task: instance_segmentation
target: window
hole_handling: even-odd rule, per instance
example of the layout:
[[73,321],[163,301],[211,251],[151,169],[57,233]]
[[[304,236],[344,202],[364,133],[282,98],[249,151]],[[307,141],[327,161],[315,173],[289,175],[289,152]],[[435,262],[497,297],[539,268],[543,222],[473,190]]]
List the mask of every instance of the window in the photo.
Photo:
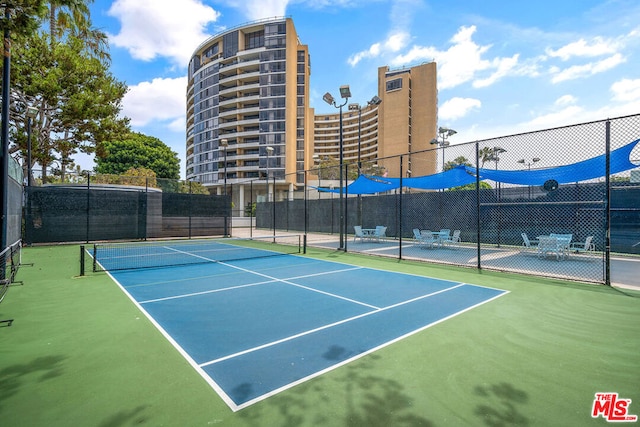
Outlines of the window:
[[390,80],[386,82],[386,91],[390,91],[397,90],[402,88],[402,79],[400,78],[398,79]]
[[217,43],[215,43],[204,51],[203,56],[208,58],[213,56],[217,54],[219,51],[219,44]]
[[283,37],[273,37],[265,40],[265,45],[268,49],[275,48],[286,47],[286,37],[282,36]]
[[223,36],[223,40],[224,58],[228,58],[233,56],[237,54],[239,46],[238,45],[238,33],[239,32],[235,31],[230,33]]
[[265,33],[267,36],[281,34],[286,34],[286,23],[271,23],[273,24],[269,24],[265,25]]
[[264,46],[264,31],[261,30],[256,32],[245,34],[245,49],[252,49],[262,47]]

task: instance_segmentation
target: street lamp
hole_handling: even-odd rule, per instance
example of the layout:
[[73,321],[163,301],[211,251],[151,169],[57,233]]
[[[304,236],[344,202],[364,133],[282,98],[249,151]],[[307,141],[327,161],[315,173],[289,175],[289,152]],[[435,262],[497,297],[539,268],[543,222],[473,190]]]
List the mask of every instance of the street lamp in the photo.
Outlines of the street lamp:
[[341,98],[345,100],[342,104],[338,105],[331,94],[328,92],[323,96],[323,100],[327,103],[339,109],[339,184],[340,186],[339,195],[340,223],[339,221],[340,233],[339,250],[344,250],[344,234],[345,222],[343,204],[344,206],[343,195],[343,128],[342,107],[346,105],[351,95],[349,85],[344,85],[339,88]]
[[[270,201],[269,186],[269,158],[271,154],[274,150],[274,148],[270,146],[267,146],[266,149],[267,160],[266,169],[266,201]],[[274,190],[275,192],[275,187]]]
[[[361,115],[362,107],[356,103],[352,103],[354,104],[349,104],[348,109],[351,111],[358,111],[358,155],[357,160],[358,172],[359,176],[361,172],[361,165],[362,167],[361,160]],[[379,105],[382,101],[378,96],[374,96],[371,100],[367,101],[367,106],[375,105]]]
[[492,159],[495,163],[495,168],[497,171],[498,167],[498,161],[500,160],[499,155],[504,153],[508,150],[506,150],[500,147],[495,146],[492,150],[493,152]]
[[318,199],[320,199],[321,178],[321,162],[320,157],[317,153],[313,155],[314,165],[317,161],[318,166],[317,170],[318,182]]
[[220,142],[220,146],[224,147],[224,194],[226,197],[227,193],[227,154],[228,140],[226,139],[221,139]]
[[32,129],[32,121],[36,116],[38,112],[37,108],[31,106],[27,108],[26,114],[27,116],[27,176],[27,185],[29,188],[32,184],[32,161],[31,157],[32,151],[31,137]]
[[445,160],[444,151],[445,147],[450,145],[446,139],[451,136],[457,133],[455,130],[444,127],[439,127],[438,132],[439,136],[431,140],[430,144],[442,147],[442,170],[444,173],[445,164]]
[[[516,162],[527,166],[529,171],[531,170],[531,165],[536,163],[542,159],[535,157],[533,158],[532,158],[530,162],[528,162],[524,159],[521,159]],[[530,197],[531,199],[531,186],[528,186],[529,199]]]
[[530,169],[531,171],[531,165],[536,163],[542,159],[536,157],[530,160],[532,161],[528,162],[524,159],[521,159],[516,162],[522,164],[524,165],[527,165],[529,171]]

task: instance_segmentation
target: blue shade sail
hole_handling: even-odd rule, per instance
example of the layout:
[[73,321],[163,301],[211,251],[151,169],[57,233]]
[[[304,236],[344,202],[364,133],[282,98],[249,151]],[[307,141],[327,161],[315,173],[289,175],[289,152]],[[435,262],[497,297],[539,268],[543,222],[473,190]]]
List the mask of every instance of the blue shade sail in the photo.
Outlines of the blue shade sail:
[[[573,183],[603,177],[606,172],[606,153],[597,157],[567,165],[546,169],[506,171],[481,168],[477,170],[481,180],[491,180],[497,182],[524,185],[542,186],[547,180],[554,180],[561,184]],[[353,182],[343,189],[344,194],[371,194],[387,192],[402,187],[427,190],[435,190],[446,189],[474,183],[476,179],[476,168],[462,165],[446,171],[426,176],[400,179],[395,178],[361,175]],[[610,153],[610,174],[622,172],[639,167],[630,161],[630,154],[640,141],[638,139]],[[339,187],[330,189],[318,187],[313,187],[323,192],[340,193]]]

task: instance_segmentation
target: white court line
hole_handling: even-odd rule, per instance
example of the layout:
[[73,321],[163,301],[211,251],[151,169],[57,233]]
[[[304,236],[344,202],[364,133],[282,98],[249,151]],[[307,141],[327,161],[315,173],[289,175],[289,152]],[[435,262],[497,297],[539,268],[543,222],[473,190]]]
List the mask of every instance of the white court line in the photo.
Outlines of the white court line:
[[445,292],[452,290],[465,285],[465,283],[460,283],[457,285],[404,301],[385,307],[381,308],[342,320],[313,329],[262,345],[206,362],[199,364],[200,368],[242,355],[257,351],[266,348],[304,336],[345,323],[385,311],[423,299]]
[[197,292],[172,296],[141,301],[140,304],[145,304],[164,301],[184,298],[214,293],[233,290],[248,287],[256,286],[276,282],[273,280],[266,281],[252,283],[223,288],[211,290]]
[[[360,269],[362,267],[353,268],[317,273],[282,279],[276,279],[240,285],[217,289],[203,291],[177,295],[141,301],[140,304],[144,304],[163,301],[190,297],[238,289],[248,287],[266,284],[283,281],[293,280],[298,279],[338,273],[347,271]],[[210,276],[200,276],[195,279],[217,277],[221,275],[212,275]],[[170,282],[176,282],[188,280],[194,280],[191,278],[187,279],[183,279],[172,281]],[[156,282],[154,284],[170,283],[168,282]],[[128,288],[133,288],[136,286],[128,286]]]
[[[355,360],[359,359],[404,339],[410,336],[439,324],[466,312],[496,299],[508,293],[508,291],[502,291],[502,293],[493,297],[446,316],[424,326],[388,341],[361,353],[355,355],[338,363],[316,372],[273,390],[239,405],[232,406],[231,409],[235,412],[268,398],[288,389],[341,367]],[[461,283],[460,285],[468,285],[474,287],[483,287],[481,286]],[[231,400],[227,395],[223,395],[228,399]]]
[[[282,279],[258,272],[223,262],[208,259],[208,258],[175,249],[170,248],[168,249],[187,254],[223,265],[245,272],[266,278],[270,281],[283,283],[298,287],[318,293],[344,300],[360,305],[375,309],[378,309],[378,307],[355,300],[331,293],[294,283],[285,279]],[[355,267],[347,269],[341,271],[345,271],[361,269],[363,267]],[[326,273],[329,274],[334,273],[339,271],[335,271]],[[315,273],[318,275],[321,273]]]
[[[234,413],[242,409],[301,383],[347,364],[354,360],[358,359],[405,338],[411,335],[426,329],[490,301],[509,292],[501,290],[503,293],[494,297],[446,317],[438,320],[392,340],[382,344],[332,366],[279,388],[242,404],[238,406],[221,386],[206,372],[201,367],[192,357],[158,322],[128,291],[110,272],[105,270],[106,273],[130,300],[185,359],[204,380],[214,390]],[[465,285],[464,283],[460,283],[450,289]],[[483,288],[485,286],[471,285],[471,286]],[[419,298],[424,298],[430,296],[429,294]],[[438,292],[448,291],[448,288]],[[371,269],[379,271],[387,271],[385,270]],[[449,281],[451,284],[456,282]],[[500,290],[495,288],[487,288],[492,289]],[[350,264],[338,263],[345,265]],[[448,280],[437,279],[444,281]]]

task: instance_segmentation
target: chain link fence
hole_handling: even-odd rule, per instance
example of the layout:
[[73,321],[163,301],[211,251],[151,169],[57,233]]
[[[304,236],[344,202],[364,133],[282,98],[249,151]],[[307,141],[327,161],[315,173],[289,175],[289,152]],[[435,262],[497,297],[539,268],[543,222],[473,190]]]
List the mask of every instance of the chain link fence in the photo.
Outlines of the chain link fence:
[[[632,179],[636,171],[610,174],[610,153],[638,139],[640,116],[624,117],[443,147],[365,163],[344,165],[342,176],[349,187],[340,187],[338,166],[319,166],[306,172],[308,185],[297,191],[285,191],[273,202],[257,203],[256,227],[262,229],[303,232],[307,235],[307,245],[373,255],[416,260],[601,283],[607,283],[610,253],[640,254],[640,184]],[[414,188],[412,179],[455,169],[466,165],[466,170],[525,171],[550,175],[550,179],[539,185],[521,185],[489,179],[470,181],[462,179],[460,185],[449,184],[440,189]],[[360,171],[383,183],[393,177],[401,182],[399,188],[367,194],[349,194]],[[587,175],[597,177],[569,183],[559,183],[553,179],[554,173],[599,156],[604,160],[599,164],[585,163]],[[631,161],[639,164],[640,147],[631,151]],[[433,241],[423,238],[430,230]],[[383,227],[383,235],[375,234],[378,227]]]
[[[638,169],[611,174],[612,152],[630,145],[640,136],[640,115],[636,115],[448,146],[436,145],[430,150],[343,165],[342,171],[334,158],[317,159],[312,169],[285,176],[273,163],[260,165],[266,169],[254,179],[241,180],[235,178],[213,189],[214,194],[198,183],[137,177],[93,176],[76,177],[73,183],[35,186],[26,188],[25,219],[25,242],[32,243],[115,240],[232,235],[242,237],[288,233],[305,234],[305,245],[374,255],[601,283],[607,283],[610,253],[640,255],[640,179],[635,179]],[[589,178],[557,182],[553,175],[583,164]],[[518,171],[546,177],[544,183],[514,183],[502,175]],[[634,148],[628,157],[637,165],[640,161],[640,148]],[[547,247],[549,236],[553,238],[553,246]],[[601,162],[591,163],[591,159],[602,158]],[[397,184],[387,190],[389,182]]]
[[113,240],[130,240],[156,238],[190,237],[218,235],[223,236],[229,235],[231,228],[231,203],[229,195],[211,195],[207,189],[199,184],[186,181],[163,179],[109,175],[86,175],[75,178],[74,183],[43,185],[26,187],[25,220],[25,235],[24,240],[27,244],[60,242],[83,242]]

